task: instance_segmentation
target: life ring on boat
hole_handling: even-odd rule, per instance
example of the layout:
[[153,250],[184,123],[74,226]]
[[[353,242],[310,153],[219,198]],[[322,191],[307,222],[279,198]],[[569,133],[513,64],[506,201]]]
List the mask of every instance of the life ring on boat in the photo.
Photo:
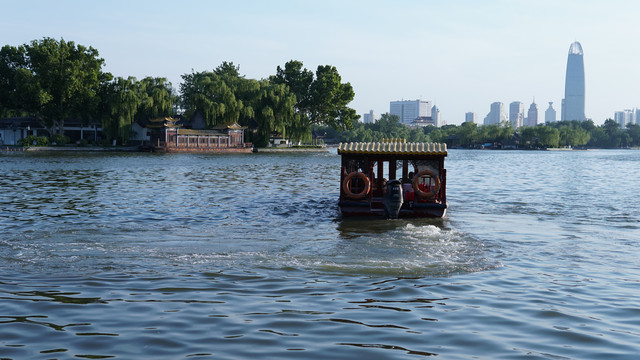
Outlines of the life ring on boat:
[[[436,176],[434,172],[430,170],[423,170],[413,177],[412,186],[417,199],[429,199],[435,197],[439,191],[441,186],[440,180],[438,176]],[[419,179],[425,176],[428,176],[434,179],[434,185],[430,192],[426,192],[420,189],[418,185]]]
[[[368,177],[362,172],[357,172],[355,171],[348,174],[344,179],[342,188],[347,197],[354,199],[359,199],[364,197],[369,194],[371,187],[371,183]],[[351,190],[351,182],[356,176],[362,180],[364,184],[362,191],[355,193]]]

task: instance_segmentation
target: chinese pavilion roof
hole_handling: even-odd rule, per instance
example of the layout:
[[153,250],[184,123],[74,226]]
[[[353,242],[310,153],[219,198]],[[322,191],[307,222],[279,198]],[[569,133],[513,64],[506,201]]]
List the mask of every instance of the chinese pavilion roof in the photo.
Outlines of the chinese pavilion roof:
[[248,128],[244,126],[240,126],[238,123],[234,122],[234,123],[223,124],[212,127],[215,129],[230,130],[243,130]]
[[178,119],[170,117],[159,117],[161,118],[150,119],[148,120],[149,122],[146,127],[149,128],[179,128],[183,127],[183,124],[178,124],[177,122],[181,120],[179,119]]
[[443,143],[408,143],[401,141],[366,142],[358,142],[340,143],[338,147],[338,154],[387,155],[434,155],[447,156],[447,146]]

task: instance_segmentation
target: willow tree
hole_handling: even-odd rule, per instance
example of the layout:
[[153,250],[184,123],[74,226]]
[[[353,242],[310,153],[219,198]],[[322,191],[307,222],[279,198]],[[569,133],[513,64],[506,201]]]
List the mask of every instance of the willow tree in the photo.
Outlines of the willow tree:
[[239,74],[239,68],[229,62],[225,62],[212,72],[196,72],[182,76],[183,83],[179,86],[186,117],[191,117],[198,113],[202,115],[208,127],[213,127],[217,125],[238,122],[242,119],[251,118],[256,114],[250,104],[260,87],[256,80],[247,79]]
[[140,84],[135,77],[121,78],[123,77],[117,77],[104,88],[102,94],[103,105],[102,124],[103,132],[108,140],[115,139],[121,144],[125,144],[129,140],[132,125],[139,108],[142,102]]
[[241,103],[238,102],[232,89],[225,83],[221,77],[212,72],[200,72],[198,73],[186,74],[182,76],[183,82],[180,86],[181,90],[182,102],[186,109],[185,116],[191,117],[198,113],[201,114],[206,124],[210,128],[224,122],[237,120]]
[[272,132],[279,132],[286,136],[288,128],[293,122],[295,115],[294,107],[296,103],[296,99],[295,95],[291,93],[286,85],[282,84],[273,84],[266,80],[259,81],[260,89],[252,106],[255,110],[256,138],[254,141],[260,146],[266,145],[269,141],[270,136]]
[[169,116],[173,115],[173,108],[176,102],[176,97],[173,93],[172,84],[165,78],[146,77],[139,82],[140,100],[140,104],[138,109],[137,118],[143,120],[157,118],[163,116]]

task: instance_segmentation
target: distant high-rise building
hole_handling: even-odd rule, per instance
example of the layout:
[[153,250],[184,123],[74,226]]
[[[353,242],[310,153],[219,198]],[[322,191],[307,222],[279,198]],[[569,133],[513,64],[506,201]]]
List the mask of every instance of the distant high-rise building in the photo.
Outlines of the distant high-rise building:
[[636,108],[635,111],[635,123],[636,125],[640,125],[640,108]]
[[538,109],[537,105],[534,100],[530,107],[528,111],[527,126],[537,126],[539,119]]
[[524,112],[524,104],[519,101],[515,101],[510,104],[509,111],[509,121],[512,127],[517,128],[523,126]]
[[557,121],[556,112],[556,111],[552,106],[553,102],[549,102],[549,107],[545,112],[545,123],[552,123]]
[[369,113],[365,113],[363,116],[363,121],[365,124],[368,123],[374,123],[375,121],[375,116],[373,110],[370,110]]
[[618,111],[614,113],[614,121],[615,121],[619,124],[621,128],[626,128],[627,124],[632,123],[634,123],[634,117],[636,112],[637,114],[637,109],[635,112],[629,109],[627,109],[623,111]]
[[416,119],[424,117],[431,117],[431,101],[415,100],[410,100],[406,101],[402,100],[403,101],[394,101],[390,102],[390,115],[398,115],[400,123],[407,125],[411,125]]
[[583,56],[583,50],[581,44],[576,41],[570,45],[567,63],[565,86],[565,95],[562,104],[562,120],[577,120],[582,121],[586,120],[585,111],[585,78]]
[[436,127],[439,127],[443,125],[442,123],[440,111],[435,104],[431,109],[431,116],[434,122]]
[[504,112],[504,104],[498,101],[492,103],[489,113],[484,118],[483,125],[499,125],[502,121],[507,121],[507,117]]
[[484,119],[483,125],[499,124],[506,120],[506,117],[504,108],[504,104],[501,102],[495,102],[491,104],[490,111]]
[[465,122],[477,123],[476,122],[476,113],[474,112],[468,112],[466,113],[465,114]]

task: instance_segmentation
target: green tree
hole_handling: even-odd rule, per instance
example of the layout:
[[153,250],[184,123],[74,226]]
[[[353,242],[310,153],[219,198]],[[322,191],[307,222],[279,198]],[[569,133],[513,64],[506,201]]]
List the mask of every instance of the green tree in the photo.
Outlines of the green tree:
[[259,82],[260,88],[259,94],[253,100],[251,106],[255,111],[255,120],[257,125],[256,132],[256,137],[252,140],[259,146],[265,146],[269,141],[271,132],[278,132],[284,135],[288,132],[295,132],[294,119],[294,107],[296,100],[295,96],[288,89],[286,85],[282,84],[273,84],[265,80]]
[[296,96],[296,104],[295,108],[297,112],[304,113],[310,105],[310,87],[314,80],[314,76],[313,72],[303,67],[303,62],[291,60],[284,65],[284,69],[277,65],[276,75],[270,76],[270,81],[277,84],[283,84],[289,87],[289,90]]
[[296,95],[296,111],[299,115],[298,119],[301,128],[308,132],[312,125],[321,124],[344,130],[352,127],[359,117],[348,105],[353,99],[355,94],[350,83],[343,83],[337,69],[332,65],[318,66],[314,78],[312,73],[308,70],[303,68],[302,62],[292,60],[285,64],[284,68],[278,67],[276,75],[269,77],[272,82],[289,86],[290,91]]
[[478,124],[470,122],[465,122],[459,126],[456,132],[459,142],[460,146],[465,147],[470,147],[476,142],[477,136]]
[[189,118],[198,113],[202,115],[206,124],[210,128],[228,119],[233,110],[237,105],[235,95],[221,77],[212,72],[200,72],[198,73],[186,74],[182,76],[183,82],[180,86],[183,105],[186,109],[185,116]]
[[99,102],[98,96],[100,85],[111,78],[111,74],[102,72],[103,60],[96,49],[75,44],[71,41],[67,42],[62,39],[58,41],[51,38],[45,38],[41,40],[35,40],[25,47],[26,55],[28,60],[26,69],[33,74],[32,78],[24,73],[24,78],[36,82],[29,85],[27,92],[32,91],[29,98],[39,100],[40,104],[30,104],[29,112],[42,114],[46,125],[55,133],[63,129],[65,119],[69,117],[79,117],[87,120],[93,113]]
[[640,125],[634,124],[628,123],[630,124],[627,124],[628,133],[630,137],[630,142],[629,146],[640,146]]
[[224,62],[212,72],[202,72],[182,75],[183,82],[180,86],[183,105],[186,109],[185,116],[190,117],[198,113],[202,115],[208,127],[213,127],[217,125],[238,122],[241,117],[251,119],[255,114],[254,109],[249,106],[244,106],[258,93],[260,86],[256,80],[246,79],[239,74],[239,68],[228,62]]
[[115,139],[121,144],[126,144],[130,136],[131,126],[142,102],[142,92],[140,88],[140,84],[135,77],[129,77],[125,79],[121,77],[117,77],[113,81],[106,85],[101,93],[103,103],[101,107],[103,112],[102,117],[102,125],[103,133],[108,141]]
[[554,148],[559,146],[560,138],[560,131],[555,128],[547,126],[536,126],[535,129],[537,133],[537,137],[541,146],[546,147]]
[[525,148],[530,148],[534,147],[537,141],[536,127],[524,127],[520,129],[520,133],[522,144]]
[[138,83],[137,89],[139,92],[139,106],[136,119],[151,119],[163,116],[169,116],[173,115],[173,110],[177,100],[176,96],[173,92],[172,85],[166,78],[156,77],[146,77]]
[[[39,89],[28,89],[36,84],[33,78],[33,73],[27,70],[28,66],[28,62],[24,46],[16,47],[5,45],[0,50],[0,116],[14,116],[22,113],[29,108],[35,107],[39,101],[35,101],[36,104],[30,104],[33,98],[38,99]],[[20,92],[16,91],[19,86],[25,87]]]
[[620,125],[615,121],[611,119],[607,119],[602,126],[603,130],[607,137],[606,143],[606,147],[616,148],[621,146],[621,134]]

